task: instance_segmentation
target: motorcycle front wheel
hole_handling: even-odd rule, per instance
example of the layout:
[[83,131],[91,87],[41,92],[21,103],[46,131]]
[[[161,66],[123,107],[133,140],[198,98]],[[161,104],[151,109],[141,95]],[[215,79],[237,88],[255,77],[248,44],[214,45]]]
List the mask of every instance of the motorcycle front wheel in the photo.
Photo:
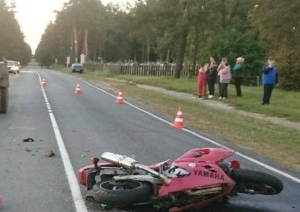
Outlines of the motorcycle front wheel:
[[152,194],[152,188],[151,184],[145,182],[133,181],[122,181],[120,182],[108,181],[97,182],[93,187],[93,189],[97,196],[97,202],[111,206],[119,207],[130,206],[136,204],[141,203],[148,200]]
[[233,170],[231,174],[231,178],[236,182],[236,188],[237,192],[241,193],[250,194],[273,195],[277,194],[281,192],[283,188],[283,183],[277,178],[271,175],[264,173],[252,170],[236,169],[238,170]]

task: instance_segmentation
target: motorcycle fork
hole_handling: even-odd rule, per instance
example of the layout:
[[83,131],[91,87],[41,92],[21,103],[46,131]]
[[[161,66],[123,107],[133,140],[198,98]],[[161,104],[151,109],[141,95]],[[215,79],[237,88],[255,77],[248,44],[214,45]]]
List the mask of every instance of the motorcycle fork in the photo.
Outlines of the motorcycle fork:
[[98,174],[98,170],[91,170],[93,171],[89,171],[87,175],[87,190],[91,190],[96,183],[96,175]]
[[87,178],[87,190],[91,190],[96,183],[96,176],[100,171],[101,170],[98,166],[99,159],[97,158],[91,158],[91,162],[93,163],[94,167],[94,169],[88,171]]

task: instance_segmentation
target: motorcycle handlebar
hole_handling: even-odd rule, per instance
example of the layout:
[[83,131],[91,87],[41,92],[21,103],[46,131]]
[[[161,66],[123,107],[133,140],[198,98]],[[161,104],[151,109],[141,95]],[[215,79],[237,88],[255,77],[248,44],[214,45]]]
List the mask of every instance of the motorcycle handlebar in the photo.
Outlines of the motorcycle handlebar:
[[171,180],[166,176],[146,166],[141,164],[135,164],[135,168],[143,170],[152,174],[155,176],[159,177],[158,178],[162,179],[165,184],[170,184],[171,182]]

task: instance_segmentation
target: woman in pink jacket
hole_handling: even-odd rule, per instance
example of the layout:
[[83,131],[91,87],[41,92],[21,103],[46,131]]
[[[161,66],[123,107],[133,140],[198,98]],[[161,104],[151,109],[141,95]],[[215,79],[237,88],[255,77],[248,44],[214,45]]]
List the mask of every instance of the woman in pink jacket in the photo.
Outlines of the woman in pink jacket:
[[207,92],[206,90],[207,86],[207,79],[206,74],[208,67],[209,64],[207,63],[198,70],[197,87],[198,97],[200,98],[204,98],[206,96]]
[[229,64],[226,60],[225,65],[218,73],[218,74],[220,78],[220,95],[219,99],[226,99],[228,94],[227,89],[232,77],[231,76],[231,69]]

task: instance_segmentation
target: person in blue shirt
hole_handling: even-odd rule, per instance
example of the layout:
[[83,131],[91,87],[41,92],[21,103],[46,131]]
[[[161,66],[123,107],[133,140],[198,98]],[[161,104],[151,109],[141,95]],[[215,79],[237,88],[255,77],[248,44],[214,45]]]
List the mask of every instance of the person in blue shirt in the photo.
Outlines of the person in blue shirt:
[[278,74],[277,69],[275,65],[275,61],[273,60],[268,60],[268,64],[263,68],[262,80],[263,88],[263,92],[262,105],[266,105],[270,104],[270,100],[274,86],[278,87]]

